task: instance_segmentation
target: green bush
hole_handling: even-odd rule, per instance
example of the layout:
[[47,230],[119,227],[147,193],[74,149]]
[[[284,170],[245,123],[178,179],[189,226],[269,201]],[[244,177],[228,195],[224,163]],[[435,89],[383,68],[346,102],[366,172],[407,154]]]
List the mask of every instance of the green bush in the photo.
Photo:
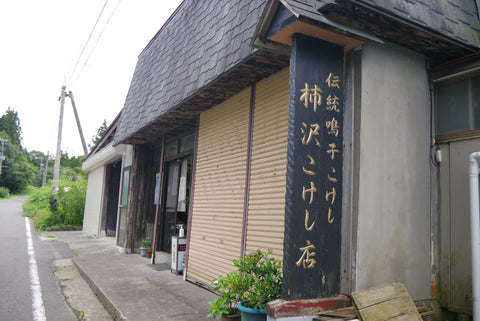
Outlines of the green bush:
[[270,251],[263,252],[258,250],[236,260],[233,260],[234,266],[238,268],[238,272],[241,275],[242,281],[248,284],[248,291],[245,293],[247,302],[244,306],[255,309],[265,309],[267,302],[280,298],[283,281],[281,272],[282,270],[282,262],[274,258],[269,257]]
[[41,231],[50,230],[80,230],[83,224],[83,220],[86,192],[87,181],[83,178],[79,178],[74,181],[68,180],[60,180],[59,189],[56,196],[52,196],[52,185],[50,184],[43,187],[35,189],[24,204],[24,211],[26,216],[32,217],[36,228]]
[[30,194],[27,200],[23,205],[24,212],[26,216],[34,218],[40,211],[45,210],[49,211],[50,205],[50,198],[52,194],[52,185],[46,185],[46,186],[39,188],[34,189]]
[[238,260],[233,260],[233,265],[238,269],[226,275],[212,281],[210,285],[220,295],[216,301],[207,302],[211,309],[207,317],[211,317],[215,318],[230,314],[238,313],[237,304],[246,300],[244,306],[255,309],[265,309],[267,302],[280,298],[283,280],[281,272],[282,263],[275,258],[269,257],[270,251],[263,253],[260,249],[245,256],[240,257]]
[[0,198],[5,198],[9,195],[10,191],[8,188],[4,187],[0,187]]
[[60,185],[59,191],[57,196],[58,204],[58,210],[59,214],[64,216],[64,224],[78,226],[82,226],[83,221],[86,193],[87,181],[81,178],[74,181],[63,181]]
[[150,250],[152,249],[152,243],[149,238],[146,238],[146,239],[142,241],[142,243],[141,247],[143,247]]

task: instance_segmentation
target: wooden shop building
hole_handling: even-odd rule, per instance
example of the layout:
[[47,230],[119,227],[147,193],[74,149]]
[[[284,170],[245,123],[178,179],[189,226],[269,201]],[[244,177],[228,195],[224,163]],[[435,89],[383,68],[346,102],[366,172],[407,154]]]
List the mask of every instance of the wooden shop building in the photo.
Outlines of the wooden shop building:
[[470,152],[480,149],[480,122],[479,69],[480,28],[477,1],[300,0],[184,1],[141,53],[113,140],[113,146],[124,144],[133,145],[131,166],[123,174],[122,182],[128,182],[128,199],[118,212],[126,239],[118,244],[135,253],[145,237],[156,238],[156,250],[170,252],[170,237],[176,234],[180,223],[186,227],[187,244],[186,279],[204,284],[233,269],[232,260],[257,249],[269,249],[284,262],[284,298],[292,299],[328,297],[394,281],[402,281],[414,299],[438,298],[445,307],[471,309],[472,303],[468,211],[463,202],[469,188],[463,163]]

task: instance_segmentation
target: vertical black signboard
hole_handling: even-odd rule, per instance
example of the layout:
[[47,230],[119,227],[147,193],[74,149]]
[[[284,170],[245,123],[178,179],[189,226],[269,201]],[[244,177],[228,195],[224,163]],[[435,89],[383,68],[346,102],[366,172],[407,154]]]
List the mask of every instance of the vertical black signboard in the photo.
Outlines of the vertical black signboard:
[[283,297],[292,300],[335,296],[340,290],[341,226],[343,136],[343,48],[320,40],[295,33],[293,40],[290,67],[290,85],[287,181],[284,251],[284,280]]

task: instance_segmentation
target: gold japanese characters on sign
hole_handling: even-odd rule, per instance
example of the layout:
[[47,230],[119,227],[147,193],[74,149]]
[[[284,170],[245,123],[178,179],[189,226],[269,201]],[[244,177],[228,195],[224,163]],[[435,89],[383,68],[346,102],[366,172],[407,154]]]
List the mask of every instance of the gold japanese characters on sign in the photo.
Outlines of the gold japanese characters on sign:
[[301,257],[300,258],[296,263],[297,266],[303,265],[303,268],[313,268],[316,263],[316,259],[311,258],[316,255],[316,253],[312,251],[316,248],[315,247],[311,242],[307,240],[307,244],[306,246],[299,249],[302,253]]
[[[337,199],[337,189],[335,185],[339,183],[336,175],[337,171],[334,163],[336,155],[342,152],[337,146],[338,138],[343,136],[341,125],[336,117],[328,117],[326,121],[316,122],[312,117],[313,123],[301,122],[299,130],[301,134],[299,138],[302,145],[315,147],[323,157],[315,157],[315,153],[305,153],[302,170],[306,183],[299,192],[305,208],[304,213],[304,224],[306,239],[306,244],[298,248],[299,258],[296,262],[297,267],[305,269],[314,268],[316,263],[316,245],[312,243],[308,233],[314,233],[317,219],[322,219],[311,215],[313,209],[312,206],[317,206],[313,201],[323,202],[327,211],[324,215],[325,222],[332,224],[336,223],[332,209],[333,205],[341,200]],[[300,90],[301,94],[299,100],[306,109],[310,109],[314,113],[341,113],[341,103],[338,96],[341,96],[341,81],[339,76],[329,73],[325,80],[320,84],[310,84],[306,82],[304,88]],[[316,172],[317,168],[329,169],[328,174],[324,172],[323,177]],[[321,164],[319,158],[325,159],[327,163]],[[326,186],[324,190],[319,190],[320,186]],[[321,99],[325,91],[326,99]],[[320,184],[324,178],[326,185]],[[320,137],[325,146],[322,148]],[[324,119],[327,117],[318,117]]]
[[315,113],[317,110],[317,106],[320,106],[322,101],[322,90],[315,84],[313,88],[309,88],[309,87],[308,83],[305,83],[305,88],[301,90],[302,94],[300,97],[300,101],[304,103],[305,108],[309,108],[309,103],[313,103],[313,108]]
[[340,80],[339,76],[335,75],[334,75],[331,73],[329,73],[329,75],[325,81],[327,84],[329,88],[335,88],[333,87],[340,89]]

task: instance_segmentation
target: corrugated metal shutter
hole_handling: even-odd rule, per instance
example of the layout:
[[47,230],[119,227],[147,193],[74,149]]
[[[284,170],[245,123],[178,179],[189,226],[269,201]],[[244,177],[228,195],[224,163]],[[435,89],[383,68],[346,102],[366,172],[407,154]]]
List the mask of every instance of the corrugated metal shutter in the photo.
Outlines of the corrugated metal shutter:
[[289,94],[289,71],[288,68],[258,83],[256,90],[254,119],[249,200],[246,249],[247,253],[260,249],[264,250],[270,249],[275,256],[281,259],[283,254],[285,199],[287,151],[288,116]]
[[240,256],[244,200],[250,97],[250,89],[246,89],[228,100],[202,113],[200,117],[194,192],[187,275],[189,279],[208,284],[214,279],[233,270],[232,260]]

